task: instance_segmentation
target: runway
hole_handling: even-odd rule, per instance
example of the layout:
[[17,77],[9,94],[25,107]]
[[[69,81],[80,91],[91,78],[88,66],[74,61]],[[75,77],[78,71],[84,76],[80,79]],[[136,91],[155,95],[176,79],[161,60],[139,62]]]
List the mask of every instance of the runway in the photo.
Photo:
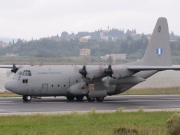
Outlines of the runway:
[[173,109],[176,110],[180,110],[180,95],[161,95],[151,96],[147,95],[149,96],[110,96],[105,98],[104,102],[88,102],[85,98],[82,102],[74,101],[73,102],[67,101],[65,97],[56,97],[58,98],[51,97],[44,97],[41,99],[32,99],[31,102],[23,102],[22,98],[15,98],[17,97],[9,98],[0,98],[0,114],[17,114],[38,113],[63,113],[75,111],[90,111],[91,108],[95,108],[98,111],[114,111],[118,109],[123,107],[125,111],[137,110],[141,107],[142,107],[146,110],[165,110]]

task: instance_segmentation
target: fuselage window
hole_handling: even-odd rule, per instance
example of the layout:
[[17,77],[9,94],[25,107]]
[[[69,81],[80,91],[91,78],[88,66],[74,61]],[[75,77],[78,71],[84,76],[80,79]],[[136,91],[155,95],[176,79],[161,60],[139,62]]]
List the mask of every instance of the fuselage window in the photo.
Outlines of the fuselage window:
[[22,82],[24,83],[28,83],[28,79],[23,79]]

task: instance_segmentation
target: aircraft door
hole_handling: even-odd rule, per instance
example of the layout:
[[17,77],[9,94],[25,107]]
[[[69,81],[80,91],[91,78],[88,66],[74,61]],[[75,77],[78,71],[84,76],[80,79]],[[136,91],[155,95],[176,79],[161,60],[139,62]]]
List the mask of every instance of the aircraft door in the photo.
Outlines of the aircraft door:
[[41,90],[41,94],[46,94],[46,93],[48,89],[48,84],[42,84]]
[[20,81],[20,89],[22,94],[24,95],[28,95],[28,79],[23,79],[21,80]]

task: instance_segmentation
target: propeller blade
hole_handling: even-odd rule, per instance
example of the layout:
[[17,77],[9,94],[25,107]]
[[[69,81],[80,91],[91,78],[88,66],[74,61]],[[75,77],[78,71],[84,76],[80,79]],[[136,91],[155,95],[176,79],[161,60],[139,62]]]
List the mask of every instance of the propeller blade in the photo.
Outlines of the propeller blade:
[[85,64],[82,69],[79,70],[79,72],[85,79],[87,74],[86,68]]
[[15,73],[19,70],[18,69],[15,64],[13,64],[13,68],[12,68],[11,72]]
[[104,72],[105,73],[111,77],[112,77],[113,72],[112,67],[113,66],[109,65],[108,68],[105,69]]

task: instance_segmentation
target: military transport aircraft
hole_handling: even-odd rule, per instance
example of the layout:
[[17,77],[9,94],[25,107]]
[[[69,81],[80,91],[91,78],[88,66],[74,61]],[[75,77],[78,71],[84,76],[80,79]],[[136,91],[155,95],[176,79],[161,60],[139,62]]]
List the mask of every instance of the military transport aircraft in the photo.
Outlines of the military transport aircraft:
[[88,101],[95,101],[102,102],[106,96],[111,95],[119,94],[144,81],[149,77],[156,73],[160,71],[167,70],[179,70],[180,68],[179,66],[174,66],[172,65],[170,49],[169,33],[168,26],[166,18],[160,17],[157,22],[152,35],[144,56],[142,60],[135,62],[122,65],[54,65],[32,66],[20,67],[15,65],[11,66],[3,67],[0,68],[12,68],[11,72],[15,73],[11,79],[5,83],[5,88],[10,91],[17,94],[22,95],[24,101],[31,101],[32,97],[39,96],[66,96],[68,100],[74,100],[76,97],[76,100],[81,101],[86,96]]

